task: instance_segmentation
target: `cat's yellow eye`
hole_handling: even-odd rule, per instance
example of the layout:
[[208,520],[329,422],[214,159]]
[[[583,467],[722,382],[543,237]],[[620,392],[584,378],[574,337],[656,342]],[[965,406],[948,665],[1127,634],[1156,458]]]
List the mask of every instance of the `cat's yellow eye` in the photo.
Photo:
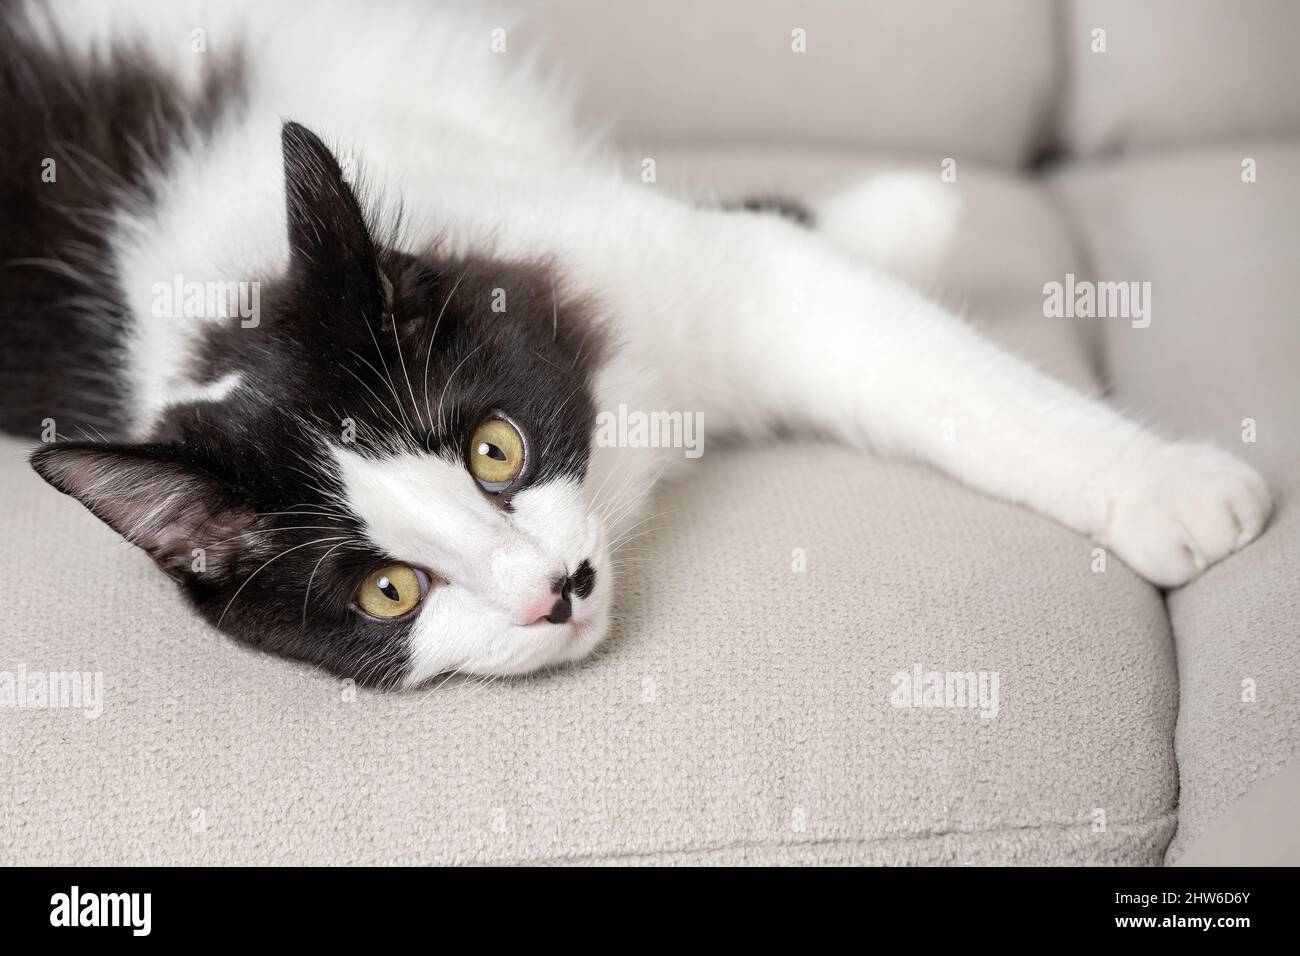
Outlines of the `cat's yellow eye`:
[[468,452],[468,466],[472,475],[487,492],[496,493],[503,491],[520,475],[525,463],[525,446],[522,436],[511,423],[501,418],[490,418],[477,425],[471,437]]
[[418,605],[428,589],[428,578],[421,572],[406,565],[392,564],[374,571],[363,582],[356,596],[356,603],[361,610],[372,617],[382,619],[394,619],[407,614]]

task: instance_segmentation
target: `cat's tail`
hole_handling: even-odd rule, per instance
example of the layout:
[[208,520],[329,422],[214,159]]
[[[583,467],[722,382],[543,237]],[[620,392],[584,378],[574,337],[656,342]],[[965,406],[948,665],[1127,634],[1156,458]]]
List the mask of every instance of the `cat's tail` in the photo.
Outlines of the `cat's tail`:
[[910,281],[928,284],[938,275],[953,246],[962,216],[962,201],[954,185],[941,182],[936,174],[910,171],[892,171],[873,174],[808,205],[808,225],[821,232],[844,249],[882,269]]
[[721,202],[722,208],[778,215],[823,234],[846,251],[876,267],[924,288],[934,285],[955,245],[963,213],[962,200],[954,185],[941,182],[935,174],[895,169],[864,176],[845,188],[810,201],[789,198],[776,192]]

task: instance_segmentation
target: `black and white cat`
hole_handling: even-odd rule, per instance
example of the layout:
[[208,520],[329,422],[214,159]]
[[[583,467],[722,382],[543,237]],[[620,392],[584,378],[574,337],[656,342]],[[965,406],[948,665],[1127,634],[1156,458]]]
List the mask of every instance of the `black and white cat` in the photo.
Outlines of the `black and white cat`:
[[220,3],[0,0],[2,367],[0,425],[32,439],[52,420],[59,436],[33,453],[35,470],[149,553],[206,619],[239,641],[381,687],[411,686],[445,673],[512,674],[583,657],[606,635],[614,589],[610,549],[635,532],[643,499],[681,451],[606,447],[592,440],[598,411],[616,408],[700,412],[711,433],[752,434],[790,425],[930,463],[970,486],[1029,507],[1105,544],[1153,583],[1176,587],[1258,536],[1271,509],[1268,489],[1252,469],[1209,445],[1169,442],[1007,355],[950,314],[810,229],[779,215],[695,208],[646,185],[572,123],[566,102],[515,57],[492,52],[493,21],[440,5]]

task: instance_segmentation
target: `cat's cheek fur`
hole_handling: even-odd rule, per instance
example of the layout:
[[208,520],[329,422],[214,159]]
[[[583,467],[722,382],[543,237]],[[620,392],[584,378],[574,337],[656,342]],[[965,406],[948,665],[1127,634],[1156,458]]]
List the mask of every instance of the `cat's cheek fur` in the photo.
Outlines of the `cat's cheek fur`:
[[411,689],[441,675],[513,676],[525,674],[550,666],[579,660],[591,652],[608,633],[612,590],[608,562],[602,557],[598,566],[598,585],[589,598],[582,601],[574,616],[578,624],[554,625],[543,623],[522,627],[485,610],[468,589],[446,588],[431,595],[410,628],[408,650],[409,668],[402,685]]
[[[334,452],[348,507],[362,522],[368,541],[392,558],[427,570],[436,582],[410,627],[408,687],[446,672],[501,675],[519,674],[582,657],[603,638],[607,627],[612,583],[604,531],[579,477],[559,477],[523,489],[510,498],[507,508],[480,491],[462,463],[438,455],[406,454],[377,458],[339,447]],[[527,622],[528,609],[553,592],[553,581],[574,574],[585,561],[594,569],[594,587],[586,594],[571,593],[572,619],[567,623]]]
[[554,543],[559,552],[570,555],[563,563],[570,572],[586,561],[594,571],[594,587],[584,596],[572,595],[573,615],[569,623],[557,625],[545,622],[523,625],[485,602],[473,589],[450,583],[433,591],[411,626],[408,642],[409,667],[403,684],[413,688],[435,677],[446,674],[506,676],[525,674],[546,667],[579,660],[589,654],[608,634],[613,593],[613,575],[604,528],[597,515],[581,509],[582,493],[576,482],[558,481],[530,490],[532,499],[516,510],[540,542]]

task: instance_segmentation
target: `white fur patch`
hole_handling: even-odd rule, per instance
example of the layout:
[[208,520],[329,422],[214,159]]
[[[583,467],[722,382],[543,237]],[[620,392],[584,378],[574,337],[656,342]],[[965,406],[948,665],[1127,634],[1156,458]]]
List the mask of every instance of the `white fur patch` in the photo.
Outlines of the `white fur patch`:
[[[347,504],[364,522],[369,540],[397,560],[423,568],[439,579],[415,620],[412,634],[410,684],[453,670],[482,674],[517,674],[584,655],[605,633],[611,588],[600,519],[588,511],[582,486],[572,480],[556,480],[522,490],[514,496],[508,512],[482,493],[462,463],[430,454],[404,454],[389,458],[371,458],[342,447],[335,451]],[[573,573],[585,559],[596,569],[596,589],[587,599],[575,600],[572,624],[527,624],[527,610],[551,592],[553,579]]]
[[231,372],[209,383],[202,384],[184,383],[175,387],[169,394],[169,404],[183,404],[193,402],[218,402],[223,400],[235,391],[242,383],[242,375],[237,372]]

